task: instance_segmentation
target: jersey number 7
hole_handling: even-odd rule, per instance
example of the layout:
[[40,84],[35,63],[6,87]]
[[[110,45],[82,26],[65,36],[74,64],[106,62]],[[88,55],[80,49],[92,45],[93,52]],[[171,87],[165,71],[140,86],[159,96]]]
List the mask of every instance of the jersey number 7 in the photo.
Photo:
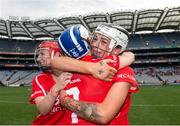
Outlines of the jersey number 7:
[[[74,88],[71,88],[67,90],[66,91],[67,94],[69,95],[73,95],[73,99],[78,100],[79,100],[79,93],[80,93],[78,88],[76,87],[72,87]],[[71,115],[72,120],[72,124],[77,123],[78,123],[78,118],[76,113],[75,115],[74,111]]]

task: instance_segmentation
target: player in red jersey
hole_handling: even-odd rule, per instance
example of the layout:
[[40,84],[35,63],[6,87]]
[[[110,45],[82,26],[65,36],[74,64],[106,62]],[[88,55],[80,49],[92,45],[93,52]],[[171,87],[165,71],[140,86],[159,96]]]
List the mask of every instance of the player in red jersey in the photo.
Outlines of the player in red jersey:
[[[59,44],[62,50],[67,56],[75,58],[75,59],[70,58],[66,57],[55,57],[53,63],[53,67],[60,70],[67,71],[71,70],[73,72],[90,73],[95,77],[103,80],[110,81],[111,81],[112,78],[117,71],[116,69],[112,69],[112,67],[108,67],[108,66],[106,63],[106,62],[113,63],[114,61],[116,59],[120,57],[121,57],[121,64],[119,68],[119,69],[131,64],[134,60],[134,54],[130,52],[125,52],[120,55],[122,56],[113,57],[111,56],[114,60],[102,60],[99,64],[99,66],[104,66],[101,68],[96,70],[93,65],[89,62],[81,62],[80,60],[76,60],[86,56],[90,56],[91,54],[91,52],[86,50],[91,47],[88,47],[87,39],[89,39],[89,34],[86,28],[81,25],[82,26],[73,26],[65,30],[65,32],[62,32],[62,33],[58,40],[59,40]],[[110,49],[111,47],[112,52],[111,52],[107,55],[116,53],[119,54],[119,46],[123,44],[123,46],[127,46],[127,35],[123,34],[116,37],[120,37],[126,42],[120,43],[115,40],[113,38],[111,44],[112,42]],[[61,61],[64,61],[69,62],[68,64],[60,64]],[[112,44],[113,46],[117,45],[117,47],[112,50]],[[71,65],[69,65],[69,63],[71,63]],[[104,69],[105,67],[105,71]],[[106,69],[107,67],[107,71]]]
[[39,113],[35,120],[31,123],[34,125],[53,125],[62,124],[59,119],[60,118],[62,117],[64,113],[61,107],[60,106],[59,98],[58,93],[59,95],[59,90],[63,89],[69,82],[71,77],[71,73],[64,73],[50,69],[48,68],[51,59],[53,59],[53,57],[60,56],[60,49],[57,42],[49,41],[43,41],[38,47],[36,50],[35,56],[35,60],[43,72],[39,74],[33,79],[32,84],[32,93],[30,99],[30,103],[35,104],[36,104]]
[[[66,110],[64,117],[64,124],[106,124],[128,125],[128,113],[130,105],[130,100],[131,92],[135,92],[138,90],[138,86],[134,77],[134,71],[130,67],[126,67],[120,70],[119,70],[111,82],[106,82],[99,80],[95,79],[91,76],[81,75],[73,75],[70,84],[66,88],[66,92],[65,92],[61,91],[60,100],[61,98],[61,104],[65,107],[71,111]],[[123,28],[109,24],[104,24],[106,25],[101,25],[96,29],[95,34],[91,42],[93,52],[93,56],[104,58],[109,55],[117,53],[118,54],[125,49],[128,41],[127,32]],[[119,69],[119,56],[108,56],[117,60],[111,65],[118,69]],[[59,68],[59,61],[55,59],[53,64],[55,68]],[[85,56],[84,60],[93,61],[95,62],[99,60],[95,60],[90,57]],[[68,98],[66,94],[67,93],[68,95]]]
[[[36,76],[35,77],[32,82],[32,93],[30,99],[30,103],[35,104],[36,104],[39,113],[32,123],[34,125],[56,125],[63,124],[62,119],[64,114],[64,110],[61,108],[58,93],[59,95],[59,90],[63,89],[68,83],[71,76],[71,74],[69,73],[63,73],[50,68],[49,66],[51,59],[61,56],[61,52],[57,42],[55,41],[43,41],[38,47],[35,52],[35,60],[38,65],[42,71],[42,73],[41,73]],[[64,60],[63,63],[68,64]],[[92,67],[95,64],[91,64]],[[98,69],[98,63],[96,68]]]

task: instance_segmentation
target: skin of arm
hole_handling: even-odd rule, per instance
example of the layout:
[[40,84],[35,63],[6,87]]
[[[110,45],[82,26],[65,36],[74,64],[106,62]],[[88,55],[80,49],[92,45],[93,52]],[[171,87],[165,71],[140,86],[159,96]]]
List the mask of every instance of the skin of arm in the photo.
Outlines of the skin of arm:
[[[120,55],[119,56],[120,62],[118,70],[130,65],[135,61],[135,57],[134,53],[133,53],[129,51],[128,52],[124,52]],[[101,78],[101,80],[110,81],[112,81],[113,76],[114,78],[115,72],[110,70],[109,71],[104,68],[103,68],[100,70],[98,71],[102,71],[102,73],[97,75],[97,76],[99,75],[100,77],[99,78]],[[110,61],[110,59],[104,59],[106,60],[101,60],[99,63],[103,66],[109,66],[108,63],[112,63],[114,62]],[[98,78],[99,77],[94,76],[94,77]]]
[[[105,61],[104,62],[106,63],[96,62],[98,63],[87,62],[75,59],[68,57],[54,57],[51,61],[50,65],[52,69],[54,69],[62,71],[79,72],[79,73],[90,74],[96,78],[103,80],[108,81],[108,75],[114,76],[114,75],[117,71],[116,69],[106,64],[109,63],[113,63],[114,61],[110,59],[108,59]],[[102,74],[101,72],[103,69],[104,73]]]
[[[61,104],[66,108],[74,112],[80,117],[84,119],[92,122],[98,124],[106,124],[112,120],[116,115],[119,111],[125,100],[127,96],[129,88],[130,88],[130,84],[126,82],[117,82],[113,84],[113,85],[105,98],[102,103],[93,103],[82,101],[78,101],[71,98],[67,97],[64,98],[62,103]],[[64,91],[61,91],[60,94],[60,99],[64,97]]]
[[135,61],[135,57],[134,53],[130,52],[124,52],[119,56],[120,60],[119,69],[123,68],[130,65]]
[[41,115],[45,115],[50,112],[55,102],[56,98],[55,96],[52,96],[49,92],[48,95],[44,96],[37,97],[35,100],[36,105],[38,110]]
[[[75,59],[68,57],[54,57],[51,61],[50,66],[53,68],[51,69],[55,69],[63,71],[77,72],[86,74],[90,74],[96,78],[107,81],[111,81],[114,75],[117,71],[115,68],[109,66],[107,63],[113,63],[114,61],[110,59],[103,60],[97,63],[87,62]],[[120,60],[119,70],[120,69],[124,67],[128,66],[134,62],[135,58],[134,54],[131,52],[124,52],[123,54],[119,56]]]

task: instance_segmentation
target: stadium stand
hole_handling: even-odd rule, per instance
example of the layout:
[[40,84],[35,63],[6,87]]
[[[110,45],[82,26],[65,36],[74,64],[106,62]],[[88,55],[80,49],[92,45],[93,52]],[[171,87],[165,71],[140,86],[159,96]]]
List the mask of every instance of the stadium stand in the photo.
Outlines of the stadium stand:
[[174,66],[165,66],[163,67],[158,66],[154,67],[149,67],[139,68],[135,68],[135,71],[136,77],[138,80],[139,84],[154,84],[152,85],[160,84],[164,85],[165,84],[174,84],[179,83],[180,79],[179,80],[180,74],[180,67]]
[[31,78],[39,72],[37,67],[34,62],[34,57],[33,53],[35,49],[41,40],[49,39],[52,40],[56,39],[59,35],[64,29],[73,25],[84,25],[88,30],[92,32],[99,24],[108,22],[116,24],[121,26],[125,28],[129,31],[130,35],[130,41],[127,49],[134,52],[136,56],[136,61],[132,66],[135,70],[137,79],[140,84],[151,85],[180,84],[180,30],[180,7],[178,8],[171,8],[148,10],[144,10],[124,12],[99,13],[95,13],[87,15],[81,15],[77,16],[56,18],[48,19],[42,19],[31,21],[24,21],[20,20],[16,21],[12,20],[6,20],[0,19],[0,81],[0,85],[17,86],[26,86],[31,84]]

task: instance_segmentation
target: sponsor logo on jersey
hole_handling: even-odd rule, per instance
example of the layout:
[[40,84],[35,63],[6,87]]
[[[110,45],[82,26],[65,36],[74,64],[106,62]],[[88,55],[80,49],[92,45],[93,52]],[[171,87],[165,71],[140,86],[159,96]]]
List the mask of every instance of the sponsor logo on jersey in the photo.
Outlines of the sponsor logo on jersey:
[[134,75],[133,77],[131,74],[120,74],[116,76],[119,78],[127,78],[135,81]]
[[70,81],[70,84],[81,82],[81,79],[79,78],[75,79],[74,79]]

